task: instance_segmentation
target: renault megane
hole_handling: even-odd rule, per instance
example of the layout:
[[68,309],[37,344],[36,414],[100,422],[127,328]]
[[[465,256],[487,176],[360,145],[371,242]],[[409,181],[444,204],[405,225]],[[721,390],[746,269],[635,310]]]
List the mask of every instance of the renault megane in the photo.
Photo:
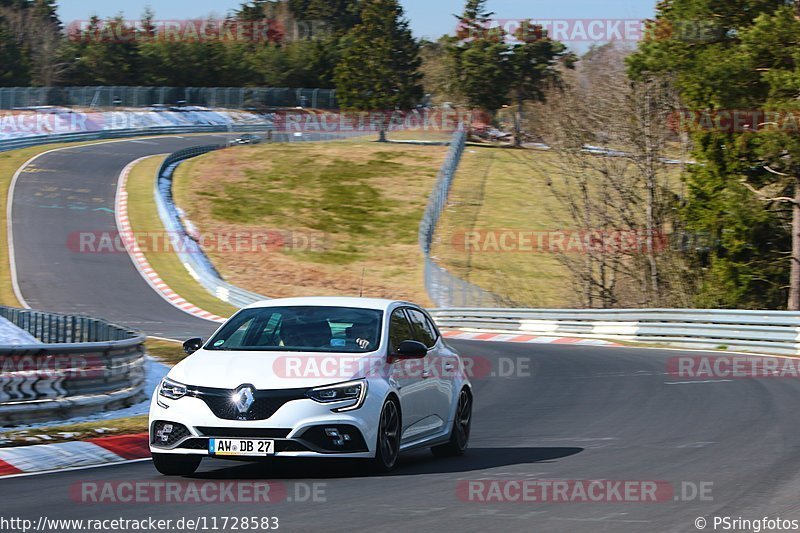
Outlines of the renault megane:
[[354,298],[299,298],[267,301],[250,306],[233,315],[207,342],[194,338],[183,344],[190,356],[173,368],[154,393],[150,410],[150,447],[155,467],[164,475],[189,475],[197,469],[203,457],[248,460],[268,460],[272,457],[317,457],[362,458],[383,472],[393,468],[401,452],[429,446],[436,456],[461,455],[467,448],[471,425],[473,393],[460,356],[446,344],[428,312],[408,302]]

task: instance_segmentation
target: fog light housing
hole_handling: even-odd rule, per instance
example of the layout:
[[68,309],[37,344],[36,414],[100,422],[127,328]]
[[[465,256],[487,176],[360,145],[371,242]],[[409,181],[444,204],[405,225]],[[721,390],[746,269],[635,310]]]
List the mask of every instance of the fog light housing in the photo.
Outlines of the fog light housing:
[[339,424],[334,425],[314,426],[307,429],[299,435],[296,439],[302,442],[312,449],[325,453],[351,453],[364,452],[369,451],[365,440],[359,429],[353,425]]
[[325,428],[325,434],[330,437],[333,444],[337,446],[344,446],[346,441],[350,441],[352,439],[348,433],[342,433],[336,428]]

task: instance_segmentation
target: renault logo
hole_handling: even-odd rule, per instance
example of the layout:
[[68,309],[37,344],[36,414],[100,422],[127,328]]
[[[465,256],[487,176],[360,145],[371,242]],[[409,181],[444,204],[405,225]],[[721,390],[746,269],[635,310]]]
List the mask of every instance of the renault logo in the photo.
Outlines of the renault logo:
[[231,400],[234,405],[241,414],[247,413],[255,401],[254,394],[254,388],[250,385],[243,385],[233,394]]

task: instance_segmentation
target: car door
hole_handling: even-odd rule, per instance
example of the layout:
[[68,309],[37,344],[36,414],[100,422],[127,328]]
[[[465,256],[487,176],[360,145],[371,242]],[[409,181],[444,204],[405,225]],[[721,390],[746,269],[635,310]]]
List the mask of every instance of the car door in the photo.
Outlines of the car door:
[[454,393],[456,362],[440,340],[439,333],[425,312],[419,309],[408,307],[407,312],[416,340],[426,345],[429,350],[426,359],[426,370],[428,377],[426,381],[426,388],[427,402],[432,410],[426,415],[429,419],[426,425],[430,427],[432,432],[437,432],[445,427],[450,416]]
[[[391,378],[397,385],[401,403],[402,421],[402,440],[407,441],[414,440],[421,437],[425,432],[425,427],[421,424],[423,420],[431,410],[429,403],[430,398],[427,392],[427,378],[425,374],[425,360],[395,360],[391,366]],[[389,325],[389,354],[397,353],[398,346],[404,341],[415,339],[411,325],[403,308],[397,308],[391,315]]]

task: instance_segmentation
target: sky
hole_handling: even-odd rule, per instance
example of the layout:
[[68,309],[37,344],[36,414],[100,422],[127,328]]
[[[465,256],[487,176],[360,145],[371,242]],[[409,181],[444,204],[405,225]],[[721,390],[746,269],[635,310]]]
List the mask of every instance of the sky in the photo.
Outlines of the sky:
[[[657,0],[490,0],[488,6],[498,19],[519,19],[528,18],[537,20],[588,19],[642,19],[652,17]],[[163,20],[174,20],[204,18],[211,13],[220,17],[242,4],[240,0],[170,0],[166,1],[146,0],[59,0],[60,19],[65,23],[87,19],[94,13],[104,19],[122,13],[129,19],[137,19],[147,5],[156,11],[156,18]],[[401,0],[415,35],[419,37],[436,38],[455,29],[454,13],[459,13],[463,10],[464,0]]]

